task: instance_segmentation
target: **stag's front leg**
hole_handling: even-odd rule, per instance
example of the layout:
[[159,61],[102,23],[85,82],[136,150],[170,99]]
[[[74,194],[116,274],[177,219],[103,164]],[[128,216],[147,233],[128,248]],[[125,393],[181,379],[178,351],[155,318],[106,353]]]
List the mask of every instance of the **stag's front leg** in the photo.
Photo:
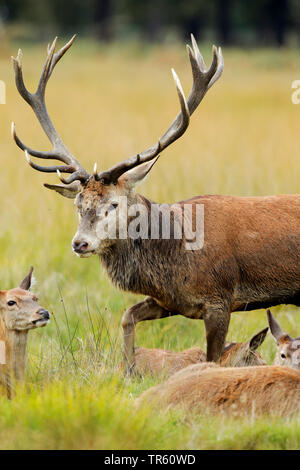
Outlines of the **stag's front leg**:
[[147,297],[145,300],[138,303],[129,308],[124,314],[122,320],[122,324],[124,336],[124,347],[123,354],[125,369],[125,373],[133,373],[135,364],[134,345],[135,325],[141,321],[158,319],[176,315],[176,313],[163,309],[152,297]]
[[227,334],[230,320],[230,314],[227,310],[223,310],[210,308],[204,316],[204,320],[206,332],[207,348],[207,361],[211,362],[219,362],[224,349]]

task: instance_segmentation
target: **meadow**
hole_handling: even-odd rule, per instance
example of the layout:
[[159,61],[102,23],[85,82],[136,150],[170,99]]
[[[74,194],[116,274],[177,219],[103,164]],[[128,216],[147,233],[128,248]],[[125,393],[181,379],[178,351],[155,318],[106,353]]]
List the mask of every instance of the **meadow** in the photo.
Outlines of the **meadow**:
[[[0,236],[1,289],[13,288],[33,264],[37,281],[34,290],[38,293],[41,304],[53,313],[50,326],[30,333],[28,356],[28,390],[20,390],[12,403],[0,396],[0,449],[295,449],[300,447],[300,419],[251,418],[243,419],[186,415],[179,410],[154,415],[149,407],[136,410],[134,399],[144,390],[157,382],[154,378],[124,379],[120,365],[122,344],[121,317],[126,308],[138,301],[141,297],[119,291],[109,281],[97,258],[80,259],[71,252],[71,240],[78,224],[73,202],[45,189],[42,182],[56,182],[56,175],[41,174],[32,170],[11,138],[10,125],[14,120],[19,137],[31,147],[47,150],[49,146],[31,110],[16,92],[10,58],[22,46],[24,78],[30,91],[36,87],[44,59],[46,43],[38,46],[2,41],[0,52],[0,79],[5,81],[7,88],[6,105],[0,105],[0,150],[2,166],[0,174],[1,197]],[[299,192],[300,159],[299,146],[300,107],[291,103],[291,82],[300,78],[300,58],[297,50],[284,49],[280,50],[224,49],[225,70],[223,76],[209,92],[192,118],[190,128],[182,138],[165,151],[147,179],[139,188],[144,195],[157,202],[173,202],[201,194],[261,195]],[[187,95],[191,81],[191,74],[184,44],[153,46],[117,43],[106,47],[78,38],[72,48],[58,65],[48,85],[47,94],[48,110],[64,142],[90,172],[96,160],[101,170],[152,145],[165,130],[177,112],[178,102],[170,70],[174,66]],[[205,348],[204,322],[175,317],[137,325],[136,345],[181,350],[196,344]],[[262,311],[232,314],[228,340],[245,341],[267,325],[266,312]],[[292,335],[300,335],[299,311],[293,306],[281,306],[272,309],[283,328]],[[274,358],[275,345],[269,334],[260,352],[270,364]],[[208,63],[211,57],[211,48],[204,44],[199,47]]]

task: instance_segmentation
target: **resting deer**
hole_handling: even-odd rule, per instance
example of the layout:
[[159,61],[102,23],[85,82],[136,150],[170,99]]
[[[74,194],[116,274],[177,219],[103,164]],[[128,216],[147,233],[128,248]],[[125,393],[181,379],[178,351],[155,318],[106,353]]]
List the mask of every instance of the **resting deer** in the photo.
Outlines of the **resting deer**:
[[[161,152],[181,136],[189,126],[190,118],[208,91],[221,75],[223,70],[223,60],[221,50],[213,47],[213,60],[208,70],[192,36],[192,48],[187,47],[192,69],[193,84],[190,94],[186,100],[177,76],[173,73],[180,103],[181,111],[157,143],[148,149],[101,172],[97,172],[97,164],[90,175],[66,147],[59,136],[46,110],[45,99],[46,85],[57,63],[74,42],[75,35],[63,48],[55,52],[56,40],[49,46],[46,60],[36,92],[31,94],[23,83],[21,50],[13,61],[17,89],[26,102],[30,105],[54,148],[49,151],[37,151],[24,144],[16,134],[13,123],[12,131],[16,144],[24,151],[28,162],[34,170],[58,174],[63,185],[45,184],[47,188],[69,198],[75,198],[80,221],[72,243],[73,250],[80,257],[98,255],[109,276],[115,285],[124,290],[148,296],[144,300],[129,308],[125,313],[122,320],[124,335],[124,353],[127,369],[131,370],[134,365],[134,335],[136,324],[142,321],[162,318],[174,315],[182,315],[188,318],[204,320],[206,332],[208,361],[219,361],[224,348],[231,312],[253,310],[280,304],[291,304],[300,305],[300,195],[285,195],[262,197],[238,197],[211,195],[199,196],[176,204],[159,206],[162,219],[174,209],[170,239],[162,237],[162,223],[152,223],[152,213],[157,206],[134,190],[151,170]],[[184,206],[190,207],[190,220],[197,225],[197,210],[204,210],[204,243],[201,249],[186,249],[189,236],[178,238],[174,237],[176,223],[180,223]],[[132,212],[137,206],[142,209],[139,224],[149,229],[138,238],[124,235],[132,221]],[[30,155],[43,159],[56,159],[62,164],[50,166],[42,166],[31,160]],[[195,234],[203,237],[203,224]],[[61,173],[70,173],[67,179]]]
[[144,392],[138,400],[139,404],[143,403],[150,404],[160,409],[166,406],[179,406],[191,411],[210,412],[227,412],[233,415],[274,414],[284,416],[300,412],[300,372],[289,367],[272,365],[272,366],[228,368],[220,368],[214,363],[191,365],[176,373],[163,383]]
[[29,273],[21,283],[19,287],[5,291],[0,291],[0,385],[4,386],[6,391],[7,397],[11,399],[12,389],[12,381],[15,379],[19,381],[23,381],[25,377],[26,367],[26,353],[28,332],[33,329],[46,326],[49,322],[50,318],[49,312],[39,305],[37,297],[29,291],[31,283],[33,268],[31,268]]
[[174,374],[166,381],[160,385],[151,388],[141,395],[140,402],[152,402],[161,405],[179,405],[189,409],[197,409],[201,411],[224,411],[241,414],[262,413],[285,415],[300,412],[300,338],[294,339],[282,331],[278,323],[268,309],[267,313],[269,325],[277,344],[277,354],[274,361],[274,365],[270,366],[247,368],[243,367],[233,368],[219,368],[213,363],[207,363],[192,365]]
[[276,342],[277,346],[277,352],[274,360],[274,364],[279,365],[289,366],[295,369],[300,370],[300,337],[293,338],[282,330],[279,324],[271,314],[270,309],[267,312],[270,329],[273,336]]
[[[206,354],[200,347],[193,347],[180,352],[176,352],[168,350],[158,349],[149,349],[140,347],[135,349],[135,362],[137,371],[141,374],[150,374],[154,376],[161,375],[169,376],[186,367],[193,364],[202,363],[206,363]],[[221,367],[231,367],[254,366],[267,365],[257,350],[263,342],[269,329],[266,328],[253,336],[250,341],[237,343],[227,343],[220,360]]]

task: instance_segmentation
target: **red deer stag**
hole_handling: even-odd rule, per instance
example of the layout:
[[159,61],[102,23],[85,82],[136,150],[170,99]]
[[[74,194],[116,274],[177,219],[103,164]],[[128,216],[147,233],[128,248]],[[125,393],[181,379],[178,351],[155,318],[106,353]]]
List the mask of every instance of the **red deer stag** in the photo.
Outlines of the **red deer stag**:
[[[205,323],[208,361],[218,361],[222,354],[228,329],[231,312],[252,310],[279,304],[300,304],[300,195],[286,195],[263,197],[236,197],[212,195],[200,196],[176,204],[172,221],[172,236],[166,240],[161,233],[161,224],[151,223],[155,204],[136,192],[135,188],[150,171],[162,151],[183,134],[189,125],[190,117],[202,100],[208,90],[223,73],[223,61],[221,50],[213,47],[213,60],[208,70],[192,36],[192,48],[187,47],[192,69],[193,85],[187,101],[174,70],[173,74],[180,102],[181,111],[161,138],[150,148],[99,173],[95,164],[93,174],[88,173],[67,149],[58,134],[47,112],[45,102],[45,88],[55,66],[74,41],[75,35],[63,48],[55,52],[56,40],[49,46],[46,60],[36,92],[31,94],[25,87],[22,72],[22,55],[21,50],[13,61],[17,89],[26,102],[31,106],[43,129],[53,146],[52,151],[36,151],[24,144],[16,134],[13,123],[12,131],[16,144],[24,151],[28,162],[35,170],[50,173],[57,172],[63,185],[44,184],[46,187],[75,200],[80,219],[79,226],[72,243],[73,251],[81,257],[97,254],[114,284],[123,290],[146,295],[146,299],[127,309],[122,320],[124,335],[124,355],[127,371],[134,367],[134,333],[137,322],[179,315],[192,319],[203,319]],[[175,225],[183,214],[177,215],[178,209],[184,209],[185,205],[189,205],[192,222],[196,224],[196,216],[200,207],[204,212],[204,243],[201,249],[187,249],[186,238],[174,237]],[[148,231],[139,237],[125,236],[120,226],[128,228],[132,220],[131,210],[137,206],[143,209],[141,225],[148,226]],[[41,166],[31,160],[29,155],[43,159],[57,159],[61,165]],[[166,204],[161,207],[161,216],[169,214],[173,207]],[[71,173],[68,178],[63,178],[62,173]],[[159,227],[159,235],[152,237]],[[113,222],[118,219],[117,230]]]
[[[149,374],[154,376],[161,375],[169,376],[178,371],[193,364],[197,364],[206,362],[206,354],[200,347],[193,347],[180,352],[176,352],[168,350],[158,349],[150,349],[142,347],[135,350],[135,362],[137,371],[142,374]],[[253,336],[250,341],[237,343],[227,343],[220,360],[221,367],[233,367],[252,366],[267,365],[257,350],[263,342],[269,329],[268,327]]]

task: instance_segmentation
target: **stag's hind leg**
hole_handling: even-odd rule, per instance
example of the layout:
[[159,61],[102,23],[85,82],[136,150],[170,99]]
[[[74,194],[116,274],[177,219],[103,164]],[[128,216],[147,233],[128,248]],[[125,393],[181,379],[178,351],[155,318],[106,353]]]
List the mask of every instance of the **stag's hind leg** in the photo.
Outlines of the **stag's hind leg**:
[[158,319],[176,315],[176,313],[166,310],[162,307],[151,297],[147,297],[145,300],[138,303],[129,308],[124,314],[122,320],[122,324],[124,336],[124,349],[123,354],[125,369],[125,373],[133,373],[135,363],[134,350],[134,345],[135,325],[142,321]]

